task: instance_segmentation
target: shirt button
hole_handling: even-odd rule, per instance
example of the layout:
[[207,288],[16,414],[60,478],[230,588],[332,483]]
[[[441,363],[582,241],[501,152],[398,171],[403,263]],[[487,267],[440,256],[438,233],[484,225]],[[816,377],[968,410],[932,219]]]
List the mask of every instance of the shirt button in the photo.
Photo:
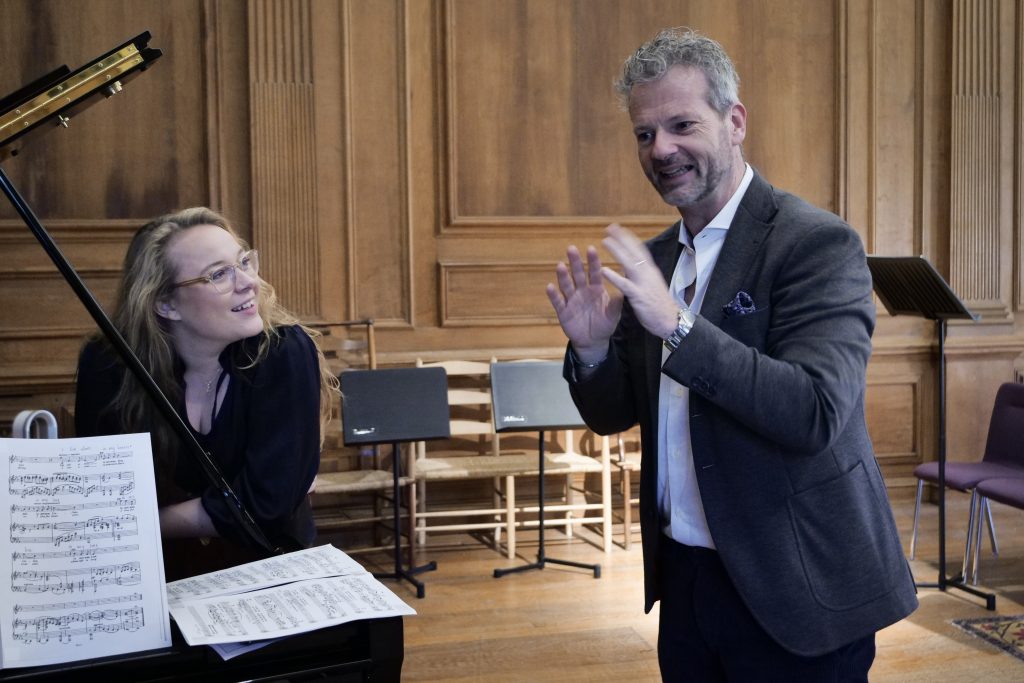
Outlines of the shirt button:
[[683,391],[683,387],[680,385],[675,385],[672,390],[673,395],[677,397],[682,397],[684,392]]

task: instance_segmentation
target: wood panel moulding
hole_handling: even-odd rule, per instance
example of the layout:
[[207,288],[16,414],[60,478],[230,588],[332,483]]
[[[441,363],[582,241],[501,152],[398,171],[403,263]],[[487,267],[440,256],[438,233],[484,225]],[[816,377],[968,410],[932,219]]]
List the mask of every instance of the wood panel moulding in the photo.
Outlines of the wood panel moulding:
[[308,0],[257,0],[250,4],[249,27],[252,133],[253,241],[264,250],[267,279],[274,283],[286,305],[303,317],[317,317],[320,311],[319,281],[320,265],[317,256],[317,195],[313,106],[310,5]]
[[952,123],[950,273],[951,284],[973,311],[982,315],[982,323],[1005,322],[1011,318],[1011,273],[1012,265],[1010,203],[1012,194],[1006,144],[1013,135],[1004,122],[1014,101],[1004,95],[1005,63],[1002,54],[1008,41],[1004,15],[1008,4],[997,0],[958,0],[953,6],[953,88],[951,108]]
[[554,313],[545,293],[545,284],[551,280],[553,268],[550,263],[507,263],[440,263],[440,269],[442,326],[496,325],[500,326],[545,324],[554,320]]

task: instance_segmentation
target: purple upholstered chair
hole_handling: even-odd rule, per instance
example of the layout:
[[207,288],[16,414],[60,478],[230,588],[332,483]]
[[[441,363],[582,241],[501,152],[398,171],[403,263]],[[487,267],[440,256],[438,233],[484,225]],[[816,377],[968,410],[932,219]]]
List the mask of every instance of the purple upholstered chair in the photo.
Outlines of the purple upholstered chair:
[[[971,493],[971,498],[962,575],[966,579],[975,528],[979,542],[975,545],[980,549],[981,514],[987,515],[993,554],[998,553],[991,515],[987,500],[982,503],[975,489],[978,483],[986,479],[1005,478],[1024,478],[1024,383],[1005,383],[998,389],[992,412],[985,451],[980,462],[947,462],[945,468],[945,483],[948,488]],[[922,463],[913,470],[918,482],[913,531],[909,558],[914,559],[922,493],[924,482],[938,483],[938,461]]]
[[[989,501],[994,501],[1024,510],[1024,478],[1018,477],[1002,477],[982,480],[976,484],[975,491],[982,505],[987,505]],[[978,577],[978,567],[980,556],[980,539],[977,535],[974,550],[972,582],[977,585]],[[1024,449],[1024,443],[1018,443],[1018,448]]]

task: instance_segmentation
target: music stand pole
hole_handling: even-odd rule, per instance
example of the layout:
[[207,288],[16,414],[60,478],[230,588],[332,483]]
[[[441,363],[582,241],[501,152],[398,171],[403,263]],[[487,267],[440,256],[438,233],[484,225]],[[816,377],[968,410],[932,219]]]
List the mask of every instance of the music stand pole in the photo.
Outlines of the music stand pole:
[[938,340],[938,425],[937,446],[939,511],[938,515],[939,569],[937,583],[914,583],[919,588],[936,588],[944,593],[949,588],[955,588],[984,599],[988,610],[995,610],[995,595],[966,585],[966,577],[959,575],[951,578],[947,576],[946,559],[945,506],[946,484],[946,403],[945,340],[947,332],[948,319],[956,318],[977,320],[976,316],[969,311],[937,271],[922,257],[889,257],[867,256],[867,262],[873,278],[874,290],[890,315],[914,315],[935,321]]
[[601,570],[600,564],[590,564],[547,557],[545,551],[545,527],[544,510],[545,504],[544,475],[545,453],[544,430],[539,430],[539,477],[538,490],[539,500],[538,504],[539,542],[537,558],[535,562],[511,568],[496,568],[493,572],[494,578],[500,578],[507,574],[521,572],[534,569],[543,569],[546,564],[557,564],[591,570],[595,579],[600,578]]
[[[415,575],[428,571],[432,571],[437,569],[436,561],[431,561],[426,564],[416,567],[404,568],[401,557],[400,509],[400,442],[392,442],[393,472],[393,528],[394,543],[393,552],[394,570],[389,573],[374,573],[374,577],[379,579],[384,578],[389,579],[406,580],[416,588],[417,598],[425,598],[425,587],[423,583],[415,578]],[[410,549],[410,565],[412,560],[412,554]],[[411,530],[410,539],[415,531]]]

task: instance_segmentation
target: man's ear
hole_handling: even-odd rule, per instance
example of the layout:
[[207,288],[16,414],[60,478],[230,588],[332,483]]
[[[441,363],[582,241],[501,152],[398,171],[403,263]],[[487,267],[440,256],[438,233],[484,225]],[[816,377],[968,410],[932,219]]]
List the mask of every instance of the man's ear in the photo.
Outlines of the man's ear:
[[167,300],[158,300],[155,306],[156,311],[159,316],[169,320],[181,320],[180,314],[176,309],[171,301]]

